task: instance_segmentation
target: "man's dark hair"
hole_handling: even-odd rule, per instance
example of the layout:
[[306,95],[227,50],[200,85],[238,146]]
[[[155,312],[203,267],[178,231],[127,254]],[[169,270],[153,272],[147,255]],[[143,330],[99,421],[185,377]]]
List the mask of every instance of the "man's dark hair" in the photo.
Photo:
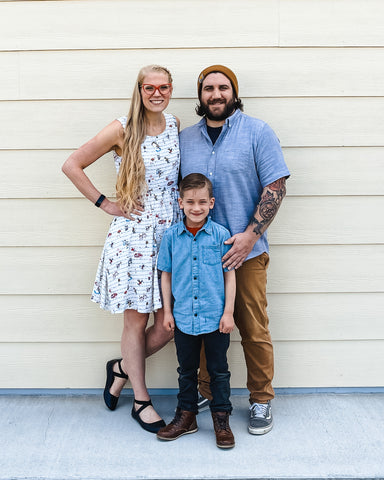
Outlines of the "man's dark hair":
[[198,189],[207,187],[210,199],[213,197],[213,189],[211,181],[206,177],[202,174],[198,173],[191,173],[182,179],[179,185],[179,189],[180,197],[183,198],[184,194],[187,190]]

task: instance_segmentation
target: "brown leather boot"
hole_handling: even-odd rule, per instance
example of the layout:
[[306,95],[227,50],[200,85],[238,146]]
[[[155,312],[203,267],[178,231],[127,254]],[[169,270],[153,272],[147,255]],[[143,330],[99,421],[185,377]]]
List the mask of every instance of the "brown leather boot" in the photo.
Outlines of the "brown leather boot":
[[229,425],[229,418],[230,412],[211,412],[215,432],[216,436],[216,445],[220,448],[231,448],[235,446],[235,442],[233,434]]
[[196,421],[196,414],[188,411],[182,410],[178,407],[176,411],[174,419],[166,426],[160,429],[157,434],[157,438],[163,440],[174,440],[178,438],[183,435],[197,432],[198,429]]

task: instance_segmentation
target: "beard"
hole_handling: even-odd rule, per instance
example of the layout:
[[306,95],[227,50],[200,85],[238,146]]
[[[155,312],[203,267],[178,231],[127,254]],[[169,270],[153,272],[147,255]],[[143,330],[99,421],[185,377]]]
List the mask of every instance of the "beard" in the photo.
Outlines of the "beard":
[[234,112],[235,108],[235,100],[232,96],[232,99],[228,101],[225,105],[223,112],[215,114],[209,109],[210,105],[222,104],[222,101],[210,101],[206,103],[201,102],[200,109],[201,114],[210,120],[215,121],[221,121],[227,119]]

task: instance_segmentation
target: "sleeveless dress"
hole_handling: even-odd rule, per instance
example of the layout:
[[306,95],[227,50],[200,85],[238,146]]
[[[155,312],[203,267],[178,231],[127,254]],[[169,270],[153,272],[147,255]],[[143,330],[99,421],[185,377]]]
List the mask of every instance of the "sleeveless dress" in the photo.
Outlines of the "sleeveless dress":
[[[166,229],[181,219],[181,213],[177,201],[178,194],[177,187],[180,159],[178,133],[178,129],[175,117],[170,114],[164,114],[166,125],[165,130],[157,136],[147,136],[141,146],[141,150],[146,172],[145,176],[148,188],[145,194],[143,201],[145,211],[140,215],[134,215],[134,221],[121,217],[116,217],[112,220],[98,267],[91,300],[100,304],[100,307],[113,313],[120,313],[127,309],[134,309],[141,313],[150,313],[162,307],[157,266],[157,258],[161,240]],[[114,153],[115,164],[118,173],[122,157]],[[125,128],[127,117],[120,117],[119,120]]]

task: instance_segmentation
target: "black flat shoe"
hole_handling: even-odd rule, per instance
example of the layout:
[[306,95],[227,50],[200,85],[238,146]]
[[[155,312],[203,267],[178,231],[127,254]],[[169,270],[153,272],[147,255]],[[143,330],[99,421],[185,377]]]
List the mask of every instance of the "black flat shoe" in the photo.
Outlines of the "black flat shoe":
[[143,429],[151,433],[158,433],[159,429],[166,426],[164,420],[160,420],[152,423],[147,423],[142,420],[139,415],[145,408],[152,405],[151,400],[146,401],[142,401],[134,399],[134,403],[140,404],[141,406],[136,412],[134,404],[132,408],[132,416],[140,425]]
[[[119,397],[112,395],[109,391],[114,381],[115,377],[123,378],[128,380],[128,375],[126,375],[122,369],[121,364],[121,359],[114,359],[107,362],[106,367],[107,376],[106,383],[103,395],[105,404],[111,411],[116,409]],[[113,367],[115,363],[117,363],[120,371],[120,373],[113,372]]]

